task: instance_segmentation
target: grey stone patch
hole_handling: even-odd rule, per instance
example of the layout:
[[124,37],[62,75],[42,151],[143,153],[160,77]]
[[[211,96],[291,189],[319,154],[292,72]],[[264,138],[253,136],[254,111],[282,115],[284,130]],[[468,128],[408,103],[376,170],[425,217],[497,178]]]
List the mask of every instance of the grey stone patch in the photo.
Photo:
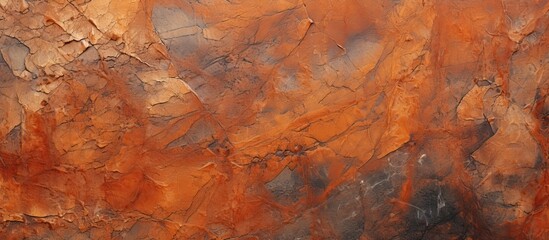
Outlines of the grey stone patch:
[[300,89],[300,85],[296,75],[291,75],[289,76],[281,76],[278,86],[278,89],[282,91],[283,92],[287,92],[294,91]]
[[90,47],[86,49],[83,53],[78,56],[77,60],[79,60],[85,63],[94,63],[100,60],[100,56],[98,51],[97,50],[94,46],[90,46]]
[[221,87],[223,83],[219,80],[221,79],[225,80],[225,78],[216,78],[212,79],[206,78],[202,76],[196,76],[194,77],[190,77],[185,80],[190,87],[197,93],[197,95],[201,97],[201,101],[207,104],[213,103],[217,99],[221,99],[224,88]]
[[25,63],[25,59],[31,50],[25,45],[15,38],[5,36],[0,39],[1,45],[0,51],[4,60],[8,65],[15,75],[19,75],[26,70]]
[[530,179],[532,175],[523,174],[519,173],[513,174],[506,174],[496,173],[491,176],[493,176],[491,182],[495,185],[500,185],[505,187],[506,188],[513,188],[520,189],[524,183],[531,181],[531,179]]
[[214,126],[213,126],[208,122],[206,120],[200,119],[192,125],[188,131],[182,136],[174,140],[167,145],[168,148],[181,147],[188,145],[202,142],[213,139],[213,135],[215,134]]
[[277,89],[282,92],[289,92],[301,89],[302,88],[300,83],[299,74],[297,70],[293,69],[284,68],[280,70],[279,70],[277,76],[278,74],[278,80]]
[[393,184],[394,179],[398,177],[398,173],[391,173],[383,171],[377,171],[370,174],[363,180],[359,180],[364,190],[364,197],[369,196],[373,200],[372,204],[374,205],[385,204],[388,198],[394,195],[398,192],[396,187]]
[[364,215],[366,216],[364,220],[364,234],[370,237],[381,236],[385,236],[386,232],[394,232],[396,228],[402,228],[402,226],[398,226],[386,224],[390,219],[391,214],[394,214],[394,205],[392,202],[393,199],[398,199],[402,185],[406,178],[401,175],[401,173],[394,171],[388,171],[385,169],[371,172],[363,176],[358,179],[362,187],[362,201],[364,208]]
[[409,157],[409,153],[402,149],[399,149],[395,151],[388,154],[387,156],[387,160],[390,166],[394,168],[401,168],[407,164]]
[[[488,140],[495,135],[494,131],[491,124],[487,121],[483,121],[483,122],[479,124],[473,128],[471,130],[466,137],[472,139],[477,139],[478,141],[469,146],[464,149],[468,153],[468,157],[465,158],[463,163],[466,169],[474,174],[480,174],[486,170],[490,166],[486,166],[474,159],[472,155],[477,150]],[[477,135],[475,136],[470,135]]]
[[547,169],[547,162],[546,164],[541,153],[539,153],[537,158],[536,159],[534,166],[534,169],[540,170]]
[[179,30],[192,27],[197,25],[194,16],[185,13],[182,9],[173,7],[168,7],[158,6],[154,8],[152,14],[152,20],[155,30],[160,34],[168,34],[174,31],[179,31],[178,33],[183,33],[179,36],[184,35],[184,31]]
[[226,72],[234,67],[231,63],[227,56],[219,56],[221,57],[214,58],[209,62],[200,65],[204,66],[204,70],[214,76],[221,76],[225,75]]
[[299,174],[295,171],[290,170],[288,167],[285,167],[274,179],[269,182],[265,184],[266,188],[272,193],[277,201],[283,204],[288,204],[295,203],[298,199],[304,195],[301,190],[304,186],[303,180]]
[[481,209],[483,217],[486,222],[487,226],[492,229],[503,229],[502,225],[507,222],[511,222],[516,220],[516,212],[520,206],[515,205],[511,203],[507,203],[504,198],[504,191],[493,191],[481,194],[476,194],[479,198],[479,203],[482,208]]
[[[482,166],[482,164],[474,159],[474,157],[470,156],[469,156],[464,160],[465,169],[472,172],[474,174],[479,174],[478,172]],[[483,168],[482,170],[484,170]]]
[[202,37],[201,33],[204,24],[196,20],[193,15],[185,12],[181,9],[173,7],[168,7],[158,6],[153,8],[152,17],[152,22],[155,30],[170,52],[178,57],[183,58],[196,51],[199,46],[199,41]]
[[310,217],[306,216],[298,218],[293,222],[285,225],[274,233],[273,239],[278,240],[306,240],[311,239],[311,230],[310,232],[311,221]]
[[495,135],[495,133],[491,125],[488,121],[485,121],[478,125],[477,124],[475,131],[473,131],[473,133],[478,135],[479,139],[477,143],[473,145],[471,151],[470,149],[469,154],[473,153],[477,150],[490,138]]
[[310,184],[313,189],[313,192],[318,195],[319,194],[323,193],[330,182],[330,180],[328,177],[328,170],[326,166],[318,166],[314,169],[316,170],[310,174]]
[[492,84],[493,83],[493,79],[490,80],[486,79],[481,79],[483,80],[478,80],[476,83],[477,85],[482,87],[483,86],[488,86]]
[[337,239],[359,239],[364,231],[365,218],[364,209],[362,203],[360,184],[353,183],[353,184],[342,186],[338,192],[328,198],[325,205],[321,210],[321,214],[325,216],[323,218],[328,220],[333,229]]
[[188,36],[183,36],[170,39],[163,40],[165,43],[170,53],[179,58],[184,58],[194,53],[199,47],[199,37],[196,35],[192,35]]
[[[351,75],[355,70],[356,72],[356,68],[355,66],[348,56],[345,55],[338,57],[331,60],[328,64],[336,73],[339,79],[346,80],[351,77]],[[336,85],[337,87],[341,87],[340,85]]]
[[454,191],[448,187],[438,185],[433,183],[422,188],[415,192],[409,205],[409,211],[405,219],[406,219],[404,231],[399,235],[407,239],[464,239],[471,234],[472,227],[459,215],[460,211],[458,203],[458,197]]
[[376,57],[372,54],[375,52],[379,52],[383,46],[379,43],[378,36],[372,33],[366,33],[349,39],[345,45],[349,58],[354,65],[358,67],[363,63],[369,61],[367,60],[373,61],[371,60],[377,61]]

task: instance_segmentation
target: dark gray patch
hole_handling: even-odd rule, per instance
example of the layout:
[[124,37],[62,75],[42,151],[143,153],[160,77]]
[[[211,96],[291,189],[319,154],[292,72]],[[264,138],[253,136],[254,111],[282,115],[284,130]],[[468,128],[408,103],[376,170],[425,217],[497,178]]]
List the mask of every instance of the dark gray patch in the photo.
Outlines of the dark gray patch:
[[387,232],[397,232],[396,229],[402,229],[402,225],[392,224],[385,224],[390,221],[391,215],[395,213],[393,201],[399,197],[403,182],[407,179],[399,172],[395,171],[387,171],[391,169],[386,164],[382,169],[365,171],[367,174],[357,178],[357,183],[360,183],[362,191],[361,195],[364,208],[365,219],[364,230],[367,234],[367,236],[374,237],[373,239],[382,239],[380,236],[387,237]]
[[326,185],[321,179],[317,178],[313,178],[312,180],[311,178],[311,184],[314,189],[315,187],[315,190],[324,190],[326,186]]
[[315,194],[319,194],[323,192],[324,192],[330,181],[328,177],[327,168],[326,166],[318,166],[314,169],[317,171],[313,171],[310,175],[310,183],[312,188],[315,193]]
[[300,190],[304,187],[303,181],[298,173],[289,169],[288,167],[285,167],[274,179],[269,182],[265,184],[266,188],[271,191],[277,201],[284,204],[288,204],[295,203],[303,195]]
[[480,80],[475,83],[479,86],[487,86],[491,85],[492,82],[488,80],[484,79],[485,80]]
[[547,164],[544,160],[542,155],[540,154],[538,154],[538,155],[535,162],[534,167],[536,169],[542,170],[547,168]]
[[395,188],[392,183],[394,176],[392,176],[388,173],[384,171],[378,171],[371,174],[363,181],[364,193],[364,197],[367,197],[373,200],[372,204],[374,205],[385,204],[389,195],[390,197],[392,193],[395,193]]
[[177,57],[182,58],[186,57],[195,52],[199,47],[199,40],[197,35],[191,35],[189,36],[183,36],[171,39],[170,39],[165,40],[165,42],[168,47],[169,52]]
[[284,157],[284,152],[282,150],[278,150],[275,152],[275,156],[280,157]]
[[521,176],[515,174],[507,177],[506,182],[506,186],[512,188],[519,187],[523,182],[523,180]]
[[360,185],[356,183],[350,184],[352,185],[343,186],[342,190],[329,197],[324,208],[321,209],[322,214],[332,227],[337,235],[337,239],[359,239],[364,231],[365,218],[363,204],[362,206]]
[[463,239],[470,234],[471,227],[459,215],[458,200],[452,190],[447,187],[431,184],[419,190],[414,194],[409,205],[410,209],[406,218],[406,230],[400,235],[407,239]]
[[302,240],[311,239],[311,233],[310,231],[311,221],[309,217],[300,217],[293,222],[288,224],[283,225],[283,227],[274,233],[274,239],[279,240]]
[[479,162],[475,160],[472,156],[468,156],[465,161],[465,168],[470,171],[476,171],[478,169],[477,166],[479,164],[480,164]]
[[473,144],[468,147],[467,147],[466,151],[469,155],[476,151],[489,139],[495,134],[490,123],[488,121],[484,121],[478,125],[469,132],[469,135],[474,135],[470,137],[478,140]]
[[220,139],[222,140],[215,139],[210,143],[209,143],[207,147],[211,151],[215,154],[219,156],[225,157],[229,155],[233,147],[231,143],[226,138],[224,139]]
[[403,166],[407,163],[409,157],[409,153],[404,150],[400,149],[399,149],[387,155],[387,160],[390,166],[392,167],[399,168]]
[[496,173],[492,175],[491,180],[492,184],[497,185],[502,185],[504,181],[504,175],[500,174],[502,173],[497,172]]

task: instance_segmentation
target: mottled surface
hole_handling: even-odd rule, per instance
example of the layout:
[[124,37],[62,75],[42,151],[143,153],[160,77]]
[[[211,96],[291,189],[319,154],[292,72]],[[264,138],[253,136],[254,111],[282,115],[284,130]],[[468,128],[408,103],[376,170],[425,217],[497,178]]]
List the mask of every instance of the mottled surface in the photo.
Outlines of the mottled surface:
[[439,0],[266,0],[182,0],[0,0],[0,239],[514,239],[549,239],[549,98],[549,2],[545,0]]

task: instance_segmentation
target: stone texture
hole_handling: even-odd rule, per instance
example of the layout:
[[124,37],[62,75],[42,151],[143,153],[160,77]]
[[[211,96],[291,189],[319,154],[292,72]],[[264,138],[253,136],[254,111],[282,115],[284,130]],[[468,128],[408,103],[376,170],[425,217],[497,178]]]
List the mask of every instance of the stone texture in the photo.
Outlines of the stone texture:
[[549,239],[549,126],[549,31],[549,2],[544,0],[493,1],[373,0],[282,0],[264,1],[242,0],[78,0],[70,1],[0,0],[0,239],[460,239]]

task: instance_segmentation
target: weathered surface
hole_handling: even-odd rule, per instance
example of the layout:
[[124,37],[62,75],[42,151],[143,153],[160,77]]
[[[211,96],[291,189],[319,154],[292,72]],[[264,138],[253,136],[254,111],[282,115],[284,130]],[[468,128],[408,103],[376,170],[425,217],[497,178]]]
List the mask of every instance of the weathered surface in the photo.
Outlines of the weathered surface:
[[453,1],[411,0],[323,1],[303,0],[207,0],[185,1],[159,0],[86,0],[64,1],[0,0],[0,239],[96,239],[549,239],[549,139],[549,2],[544,0]]

